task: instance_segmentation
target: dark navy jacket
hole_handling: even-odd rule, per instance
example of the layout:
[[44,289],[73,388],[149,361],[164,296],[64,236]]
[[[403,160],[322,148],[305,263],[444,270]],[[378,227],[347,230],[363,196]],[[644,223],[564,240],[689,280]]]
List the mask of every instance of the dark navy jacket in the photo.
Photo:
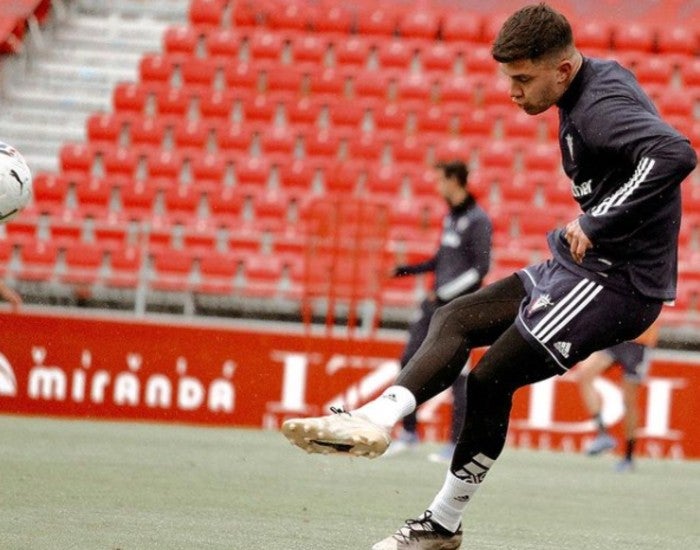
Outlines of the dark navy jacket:
[[613,61],[585,59],[581,69],[558,104],[560,120],[559,138],[564,170],[572,181],[572,193],[584,212],[579,219],[581,227],[593,244],[580,265],[573,261],[562,229],[551,232],[547,238],[555,258],[567,268],[611,287],[629,288],[629,283],[641,294],[654,299],[671,300],[675,298],[677,273],[677,249],[681,215],[681,199],[680,184],[697,164],[696,155],[688,140],[660,118],[654,105],[642,90],[632,73]]
[[463,294],[472,292],[480,287],[483,279],[489,270],[492,234],[492,224],[490,218],[470,195],[461,204],[451,207],[449,213],[444,217],[440,246],[434,257],[422,263],[400,266],[397,270],[397,275],[402,276],[434,271],[435,275],[434,290],[439,301],[447,302]]

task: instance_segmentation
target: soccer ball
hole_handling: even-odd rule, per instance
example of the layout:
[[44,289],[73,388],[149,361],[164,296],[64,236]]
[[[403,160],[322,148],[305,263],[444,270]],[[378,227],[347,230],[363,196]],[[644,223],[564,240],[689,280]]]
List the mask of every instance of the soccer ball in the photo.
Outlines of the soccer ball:
[[32,174],[22,155],[13,147],[5,143],[0,142],[0,223],[6,223],[16,217],[28,204],[32,195]]

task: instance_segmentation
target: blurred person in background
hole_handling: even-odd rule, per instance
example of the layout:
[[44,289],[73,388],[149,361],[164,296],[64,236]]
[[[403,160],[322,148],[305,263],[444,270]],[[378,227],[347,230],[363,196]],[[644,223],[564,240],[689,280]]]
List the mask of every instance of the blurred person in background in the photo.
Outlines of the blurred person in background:
[[17,311],[22,303],[22,299],[20,295],[6,284],[2,281],[0,281],[0,297],[5,300],[9,303],[13,311]]
[[[449,210],[444,217],[439,247],[434,256],[424,262],[396,266],[390,274],[394,277],[412,276],[430,272],[434,273],[433,287],[421,304],[417,316],[409,326],[407,343],[400,360],[402,370],[425,339],[433,313],[440,307],[460,296],[470,293],[480,288],[490,266],[492,234],[492,223],[485,211],[481,208],[468,188],[468,166],[462,160],[450,160],[435,164],[437,193],[447,202]],[[453,405],[450,441],[440,452],[429,455],[429,460],[437,462],[449,462],[462,426],[466,396],[466,372],[462,371],[452,384]],[[415,448],[420,442],[417,426],[416,411],[403,418],[403,427],[399,435],[391,444],[386,454],[390,456]],[[465,349],[464,360],[466,365],[470,351]]]
[[584,451],[588,456],[595,456],[613,449],[617,446],[617,440],[609,433],[602,416],[602,399],[594,385],[595,380],[614,365],[618,365],[623,369],[622,388],[624,412],[623,420],[625,440],[624,458],[616,464],[616,470],[620,472],[632,471],[634,467],[634,454],[636,439],[635,433],[638,426],[638,410],[637,399],[640,386],[648,374],[650,349],[656,345],[658,337],[658,325],[655,323],[634,341],[621,343],[606,349],[595,352],[577,366],[575,372],[578,377],[579,388],[584,403],[596,426],[597,434]]

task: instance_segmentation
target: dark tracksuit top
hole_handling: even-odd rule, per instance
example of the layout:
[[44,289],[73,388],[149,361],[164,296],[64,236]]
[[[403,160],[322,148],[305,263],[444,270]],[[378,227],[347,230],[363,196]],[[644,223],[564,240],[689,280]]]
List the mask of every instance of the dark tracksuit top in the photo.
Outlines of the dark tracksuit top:
[[681,183],[697,164],[696,155],[688,140],[660,118],[654,105],[641,88],[632,73],[613,61],[584,58],[582,68],[558,103],[560,120],[559,139],[564,170],[572,181],[572,191],[583,212],[579,219],[581,228],[593,244],[581,264],[574,263],[562,228],[549,233],[548,242],[555,257],[564,267],[609,287],[629,291],[629,283],[639,293],[649,298],[667,301],[675,299],[677,272],[677,249],[681,215]]
[[490,256],[492,233],[492,225],[489,217],[470,195],[461,204],[451,207],[444,219],[440,245],[436,255],[424,262],[410,265],[399,266],[396,271],[397,276],[412,275],[433,271],[435,274],[434,291],[439,302],[446,303],[461,295],[471,292],[479,288],[490,267]]

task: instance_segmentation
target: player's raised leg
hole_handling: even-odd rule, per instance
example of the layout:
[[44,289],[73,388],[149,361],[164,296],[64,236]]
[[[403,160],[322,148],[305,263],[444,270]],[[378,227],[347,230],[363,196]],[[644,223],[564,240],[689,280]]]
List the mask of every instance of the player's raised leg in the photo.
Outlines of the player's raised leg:
[[522,281],[514,275],[471,294],[463,296],[438,309],[432,319],[428,335],[407,366],[400,372],[395,384],[386,389],[380,397],[353,411],[336,411],[329,416],[291,419],[282,424],[282,433],[295,445],[311,453],[344,453],[372,458],[384,453],[390,442],[390,433],[395,424],[421,404],[450,386],[462,370],[471,348],[490,344],[512,323],[525,292]]

